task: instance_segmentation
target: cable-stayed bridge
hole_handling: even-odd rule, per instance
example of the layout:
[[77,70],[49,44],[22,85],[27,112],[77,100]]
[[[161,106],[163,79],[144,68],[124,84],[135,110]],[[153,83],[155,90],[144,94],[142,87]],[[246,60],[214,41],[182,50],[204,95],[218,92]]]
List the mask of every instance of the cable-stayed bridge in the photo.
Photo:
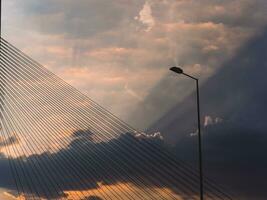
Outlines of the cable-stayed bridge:
[[[0,72],[1,142],[4,146],[2,159],[7,159],[13,176],[16,194],[17,199],[124,199],[199,199],[199,180],[198,171],[176,158],[174,154],[165,147],[160,134],[147,135],[136,130],[109,112],[92,100],[68,84],[2,38],[1,43]],[[205,179],[205,199],[234,199],[209,180]]]

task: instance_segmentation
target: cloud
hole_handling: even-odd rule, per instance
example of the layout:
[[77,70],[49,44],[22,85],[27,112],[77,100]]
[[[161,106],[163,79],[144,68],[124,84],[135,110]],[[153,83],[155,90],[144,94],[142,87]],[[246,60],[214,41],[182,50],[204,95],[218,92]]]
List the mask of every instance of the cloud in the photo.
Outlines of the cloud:
[[[210,125],[202,130],[203,152],[203,160],[205,176],[210,178],[223,187],[228,188],[229,192],[233,194],[237,197],[244,200],[255,199],[263,200],[266,196],[265,188],[267,175],[266,170],[267,163],[264,158],[266,150],[265,144],[267,140],[265,133],[259,131],[254,128],[247,128],[244,124],[240,124],[233,122],[221,122],[223,123]],[[179,142],[177,142],[174,148],[178,157],[191,164],[197,166],[198,162],[197,154],[198,150],[198,146],[197,139],[193,137],[182,138]],[[249,180],[250,184],[246,184]]]
[[48,34],[62,35],[63,34],[68,37],[75,38],[83,38],[103,32],[112,29],[117,28],[128,16],[126,12],[123,8],[124,4],[120,4],[120,2],[113,2],[101,0],[94,0],[89,2],[82,0],[76,1],[74,2],[70,0],[60,0],[52,1],[50,0],[45,3],[43,2],[37,2],[33,0],[26,0],[23,4],[19,1],[13,1],[20,6],[22,12],[25,13],[27,18],[30,22],[29,24],[33,25],[33,28],[43,33]]
[[147,1],[146,1],[142,9],[139,13],[139,14],[138,18],[136,15],[135,19],[138,20],[146,26],[147,26],[146,30],[144,31],[148,32],[151,31],[151,30],[155,24],[155,20],[152,15],[152,12],[150,3]]
[[[11,42],[67,81],[97,101],[102,105],[141,129],[147,128],[149,124],[156,121],[161,115],[169,110],[177,101],[181,101],[188,92],[187,81],[177,81],[176,84],[167,83],[169,78],[165,78],[168,68],[173,65],[181,65],[187,72],[199,77],[203,81],[214,74],[225,60],[233,56],[237,48],[252,35],[257,34],[266,21],[266,8],[264,0],[249,1],[245,0],[225,1],[221,2],[208,0],[200,1],[193,0],[187,1],[162,0],[148,1],[141,0],[91,1],[79,0],[74,2],[69,0],[43,1],[26,0],[22,2],[17,0],[11,0],[3,3],[3,35]],[[125,84],[135,92],[137,98],[129,98],[125,91]],[[143,116],[152,122],[144,123],[143,119],[139,121]],[[127,116],[135,111],[140,115]],[[159,109],[158,102],[164,102],[163,106]],[[156,102],[150,96],[158,96]],[[17,31],[21,33],[20,37],[16,36]],[[123,102],[122,106],[118,106],[118,102]],[[164,82],[166,87],[160,87]],[[12,12],[5,12],[5,10],[12,10]],[[146,104],[141,110],[142,104]],[[133,19],[137,16],[138,20]]]
[[0,183],[0,187],[3,188],[11,190],[15,190],[16,187],[13,180],[13,176],[10,167],[9,162],[6,156],[4,156],[1,152],[0,157],[0,163],[1,169],[0,174],[2,178],[1,179]]
[[19,196],[18,198],[16,194],[12,194],[12,191],[8,192],[3,192],[3,197],[0,198],[3,198],[5,200],[18,200],[19,198]]
[[160,140],[158,141],[163,140],[163,137],[160,132],[156,132],[158,133],[151,134],[141,133],[137,133],[135,136],[136,138],[141,139],[151,139]]
[[204,118],[204,122],[203,126],[205,127],[216,124],[224,122],[222,121],[224,120],[218,117],[216,117],[214,118],[208,115],[207,114]]
[[204,121],[204,127],[208,126],[213,124],[213,119],[209,116],[205,116]]
[[11,136],[7,138],[5,138],[1,136],[0,139],[0,150],[4,147],[12,145],[19,143],[20,140],[14,135],[12,136]]
[[[172,155],[167,159],[166,154],[167,152],[162,140],[162,136],[158,133],[148,135],[144,133],[127,133],[105,142],[94,143],[93,139],[94,135],[90,130],[78,130],[72,134],[73,141],[65,148],[53,153],[45,152],[39,155],[35,154],[23,158],[23,163],[21,163],[21,158],[13,158],[11,161],[20,175],[20,179],[23,180],[23,191],[28,195],[40,195],[47,198],[57,198],[61,196],[75,195],[75,191],[87,194],[85,191],[100,191],[105,192],[105,188],[110,186],[115,188],[117,183],[126,189],[119,192],[123,195],[123,191],[131,192],[130,188],[139,188],[141,194],[143,189],[149,190],[153,188],[153,196],[157,199],[160,192],[163,195],[174,195],[188,197],[193,196],[197,194],[198,188],[195,188],[198,179],[193,178],[185,175],[181,170],[182,169],[179,163]],[[2,162],[7,162],[5,158],[1,158],[0,163],[1,173],[6,173],[6,169]],[[4,177],[0,183],[5,188],[15,190],[14,186],[6,185]],[[193,185],[189,191],[184,189],[184,183]],[[185,176],[185,180],[181,180],[174,178],[178,176]],[[32,180],[35,185],[27,184],[26,180]],[[23,168],[25,175],[21,172],[23,164]],[[87,198],[97,198],[88,196]],[[154,191],[157,187],[158,192]],[[143,181],[139,182],[140,178]]]

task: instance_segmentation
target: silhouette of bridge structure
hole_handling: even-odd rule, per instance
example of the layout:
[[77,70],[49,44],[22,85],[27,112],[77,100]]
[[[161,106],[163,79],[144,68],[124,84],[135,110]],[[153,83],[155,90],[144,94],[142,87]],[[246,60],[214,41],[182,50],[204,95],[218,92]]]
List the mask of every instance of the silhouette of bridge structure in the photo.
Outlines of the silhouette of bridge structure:
[[[160,134],[149,135],[136,130],[121,120],[79,91],[61,79],[2,38],[1,43],[0,70],[0,103],[1,141],[5,147],[2,151],[8,160],[14,181],[18,199],[199,199],[199,180],[198,171],[177,158],[165,145]],[[205,199],[233,199],[233,197],[225,193],[213,182],[205,178]]]

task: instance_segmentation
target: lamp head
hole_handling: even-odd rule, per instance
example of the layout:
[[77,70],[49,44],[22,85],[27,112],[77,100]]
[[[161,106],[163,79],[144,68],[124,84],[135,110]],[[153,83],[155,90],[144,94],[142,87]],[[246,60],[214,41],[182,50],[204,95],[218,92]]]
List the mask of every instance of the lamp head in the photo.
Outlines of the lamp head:
[[181,74],[183,73],[183,70],[181,68],[174,66],[175,67],[171,67],[170,70],[176,73]]

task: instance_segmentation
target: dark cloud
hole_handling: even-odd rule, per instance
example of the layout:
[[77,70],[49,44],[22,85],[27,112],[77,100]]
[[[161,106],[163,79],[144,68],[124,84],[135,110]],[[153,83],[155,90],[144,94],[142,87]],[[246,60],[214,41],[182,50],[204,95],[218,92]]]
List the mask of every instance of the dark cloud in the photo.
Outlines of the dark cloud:
[[[266,191],[264,187],[267,183],[266,162],[265,156],[267,139],[266,132],[267,128],[266,123],[266,104],[267,96],[265,87],[266,83],[267,64],[266,60],[267,44],[267,28],[249,41],[241,48],[233,58],[223,64],[220,70],[200,87],[202,120],[207,114],[213,118],[221,119],[219,123],[212,124],[204,129],[203,137],[205,169],[205,173],[211,176],[219,182],[230,187],[244,199],[265,199],[266,195]],[[195,95],[194,93],[176,106],[155,124],[151,130],[160,130],[163,134],[165,139],[175,145],[177,155],[190,162],[197,160],[197,140],[189,135],[196,130],[196,118]]]
[[[40,195],[51,198],[55,198],[59,196],[66,196],[59,191],[72,191],[94,189],[100,188],[98,184],[100,182],[104,185],[112,185],[118,183],[131,183],[140,187],[140,176],[142,180],[142,188],[148,187],[165,187],[170,188],[173,192],[186,196],[190,196],[197,193],[197,178],[188,177],[185,184],[192,184],[190,190],[184,190],[184,180],[175,178],[185,176],[182,171],[179,164],[171,154],[169,161],[166,157],[167,150],[158,134],[151,135],[147,136],[142,134],[135,136],[129,133],[124,134],[117,138],[104,142],[94,143],[92,139],[93,135],[90,130],[78,130],[72,134],[73,140],[65,149],[62,149],[55,153],[51,153],[45,152],[39,155],[32,155],[28,157],[24,157],[11,159],[13,166],[20,178],[17,177],[17,181],[20,180],[23,186],[23,191],[29,194]],[[6,159],[2,159],[0,164],[1,172],[5,172],[8,166]],[[1,180],[2,186],[10,189],[5,183]],[[88,199],[97,199],[97,197],[88,197]]]
[[[241,199],[254,199],[261,200],[265,199],[266,195],[265,185],[267,184],[267,175],[266,171],[267,163],[265,157],[267,137],[265,132],[260,132],[252,128],[248,129],[244,124],[240,124],[227,122],[222,124],[212,125],[203,130],[203,141],[204,171],[205,175],[226,188]],[[197,159],[198,145],[196,137],[188,136],[182,139],[176,144],[175,149],[177,156],[187,162],[197,166]]]
[[7,158],[2,154],[0,154],[0,164],[1,168],[0,175],[1,176],[0,187],[5,188],[7,188],[13,190],[15,189],[15,185],[12,175],[12,171],[11,173],[9,162]]

